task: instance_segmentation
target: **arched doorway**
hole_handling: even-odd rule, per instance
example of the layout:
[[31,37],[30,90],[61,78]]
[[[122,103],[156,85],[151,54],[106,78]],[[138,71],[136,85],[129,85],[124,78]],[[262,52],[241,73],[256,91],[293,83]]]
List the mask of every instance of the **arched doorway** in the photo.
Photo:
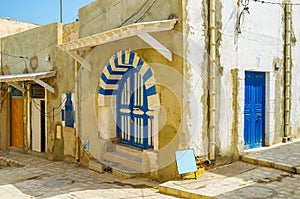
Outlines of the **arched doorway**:
[[131,145],[137,147],[145,149],[154,148],[154,138],[156,126],[155,107],[159,105],[159,99],[157,94],[154,76],[152,71],[148,64],[145,63],[137,54],[132,51],[121,51],[113,56],[108,63],[100,77],[99,101],[99,105],[103,104],[105,100],[112,100],[107,96],[115,97],[116,121],[116,137],[120,138],[123,144]]

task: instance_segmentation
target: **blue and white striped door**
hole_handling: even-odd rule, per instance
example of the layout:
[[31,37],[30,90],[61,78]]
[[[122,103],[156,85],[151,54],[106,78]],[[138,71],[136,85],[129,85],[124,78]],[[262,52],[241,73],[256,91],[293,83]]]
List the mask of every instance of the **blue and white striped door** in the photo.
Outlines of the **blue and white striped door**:
[[153,111],[149,110],[148,105],[146,90],[143,79],[140,73],[136,69],[132,67],[123,75],[122,79],[119,84],[119,88],[117,94],[117,137],[121,138],[122,143],[132,145],[137,147],[146,149],[153,148],[153,141],[152,137],[153,127]]

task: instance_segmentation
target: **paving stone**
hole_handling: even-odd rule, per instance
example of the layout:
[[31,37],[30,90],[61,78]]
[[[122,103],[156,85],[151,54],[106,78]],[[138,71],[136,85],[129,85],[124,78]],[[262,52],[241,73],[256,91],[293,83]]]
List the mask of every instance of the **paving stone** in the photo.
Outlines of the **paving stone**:
[[[217,168],[215,171],[211,170],[207,171],[191,184],[183,181],[171,181],[160,185],[160,190],[161,192],[180,196],[183,193],[196,193],[198,197],[207,197],[209,196],[217,198],[296,198],[300,198],[300,174],[290,173],[295,171],[295,165],[300,170],[300,141],[280,146],[276,148],[272,148],[261,151],[257,151],[247,152],[243,159],[251,164],[241,162]],[[253,166],[252,164],[258,165],[263,165],[261,166]],[[250,169],[240,169],[244,167]],[[276,167],[274,168],[267,168],[269,167]]]
[[157,189],[150,189],[150,187],[158,187],[158,182],[150,182],[146,179],[141,178],[128,180],[120,178],[108,173],[101,174],[90,170],[77,164],[66,162],[53,162],[42,158],[24,154],[20,154],[15,152],[4,153],[0,151],[0,157],[23,162],[27,166],[16,168],[6,168],[0,169],[0,198],[50,198],[54,199],[87,198],[106,198],[110,199],[117,198],[145,198],[147,195],[156,198],[175,198],[170,196],[166,196],[158,193]]

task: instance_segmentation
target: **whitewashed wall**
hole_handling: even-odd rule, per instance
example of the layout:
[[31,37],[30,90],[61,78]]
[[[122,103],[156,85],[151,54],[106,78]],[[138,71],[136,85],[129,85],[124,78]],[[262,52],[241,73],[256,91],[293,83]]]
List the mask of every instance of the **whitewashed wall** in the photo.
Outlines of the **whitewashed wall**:
[[275,135],[275,116],[275,104],[281,102],[276,99],[275,90],[280,88],[276,88],[276,81],[279,81],[277,77],[279,72],[274,69],[274,61],[282,62],[283,54],[283,26],[282,17],[283,11],[281,7],[277,5],[262,4],[250,1],[249,8],[250,14],[245,12],[240,21],[240,27],[241,33],[238,34],[236,30],[239,16],[244,6],[237,6],[237,1],[233,0],[223,0],[222,19],[222,36],[220,48],[220,55],[221,67],[224,67],[224,74],[220,75],[221,81],[220,96],[222,105],[216,110],[220,111],[221,118],[226,118],[226,122],[220,120],[218,126],[221,156],[232,152],[232,125],[234,114],[232,107],[232,97],[233,87],[231,69],[238,69],[238,77],[239,81],[238,94],[238,105],[239,109],[238,118],[238,149],[241,154],[243,150],[244,132],[244,79],[245,71],[255,71],[266,72],[266,144],[273,144]]
[[[207,66],[207,61],[205,56],[206,52],[205,45],[206,40],[205,35],[205,31],[203,15],[203,6],[202,1],[196,0],[183,0],[183,26],[184,48],[183,56],[187,62],[184,66],[184,79],[186,80],[186,84],[184,84],[183,115],[183,122],[186,126],[183,127],[184,131],[188,131],[190,134],[190,147],[195,150],[195,155],[202,156],[207,154],[208,143],[206,137],[207,133],[205,125],[203,125],[203,113],[207,111],[203,107],[202,99],[205,91],[203,88],[207,81],[208,77],[206,68]],[[204,131],[206,135],[202,135]]]
[[291,118],[292,132],[293,136],[295,136],[299,137],[300,135],[300,83],[299,79],[300,69],[300,21],[299,15],[300,17],[300,7],[298,6],[293,6],[292,9],[293,31],[296,41],[295,45],[293,46],[292,47],[292,61],[293,59],[292,66],[292,99]]

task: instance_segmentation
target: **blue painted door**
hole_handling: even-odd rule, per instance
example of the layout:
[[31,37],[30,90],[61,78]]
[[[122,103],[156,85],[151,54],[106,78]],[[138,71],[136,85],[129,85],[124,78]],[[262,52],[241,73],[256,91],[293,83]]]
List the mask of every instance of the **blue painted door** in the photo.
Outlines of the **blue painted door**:
[[249,149],[264,146],[265,116],[265,73],[259,72],[245,72],[245,94],[244,117],[244,145],[245,149]]
[[123,76],[119,84],[117,96],[117,136],[121,139],[123,144],[126,144],[145,149],[153,148],[152,131],[153,133],[153,111],[148,109],[148,104],[145,87],[142,76],[138,72],[135,68],[130,68]]

